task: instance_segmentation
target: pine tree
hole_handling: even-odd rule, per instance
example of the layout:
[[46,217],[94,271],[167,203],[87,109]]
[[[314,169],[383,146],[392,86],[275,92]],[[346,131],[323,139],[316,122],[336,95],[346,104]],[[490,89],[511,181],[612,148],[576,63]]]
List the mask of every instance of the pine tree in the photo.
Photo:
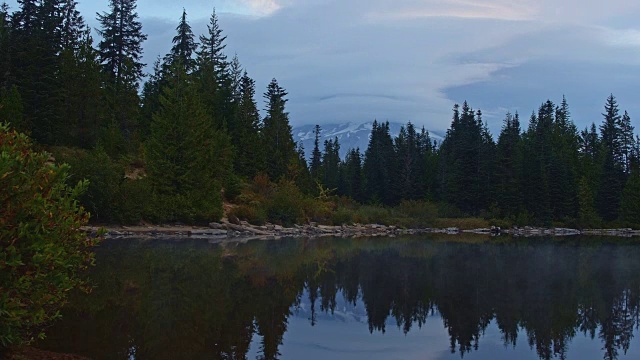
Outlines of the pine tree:
[[339,183],[339,170],[340,162],[339,151],[340,147],[337,136],[335,139],[324,140],[324,151],[323,153],[321,170],[322,176],[322,182],[325,188],[332,190],[338,189]]
[[207,65],[213,66],[213,72],[219,74],[225,73],[228,66],[227,56],[224,53],[226,36],[223,35],[218,23],[218,18],[214,8],[209,23],[207,26],[208,30],[207,35],[200,35],[200,50],[198,53],[198,62],[200,67]]
[[363,189],[362,158],[359,148],[354,149],[350,149],[340,167],[340,183],[337,194],[349,197],[359,202],[364,202]]
[[160,110],[154,115],[149,139],[146,146],[148,176],[151,183],[156,203],[156,217],[161,221],[205,221],[219,218],[222,214],[221,186],[222,178],[230,166],[231,157],[229,140],[226,134],[213,129],[204,110],[198,94],[183,68],[178,66],[171,70],[172,75],[163,91]]
[[634,128],[631,123],[631,119],[627,111],[625,111],[619,122],[618,126],[620,130],[620,141],[622,160],[625,173],[629,174],[631,171],[631,164],[634,146],[635,146],[634,132]]
[[374,121],[368,146],[365,152],[365,157],[363,167],[363,174],[365,181],[364,187],[368,202],[381,203],[387,205],[394,205],[397,201],[392,187],[394,174],[393,170],[395,163],[395,155],[393,147],[393,141],[389,132],[389,123],[379,123]]
[[601,134],[601,173],[599,188],[596,201],[599,214],[605,221],[611,221],[618,218],[619,212],[620,199],[625,182],[624,177],[624,159],[621,140],[621,130],[619,126],[621,120],[617,103],[614,96],[610,95],[607,99],[605,106],[604,121],[600,128]]
[[65,140],[65,144],[90,149],[96,145],[104,116],[105,110],[102,102],[103,96],[101,67],[98,58],[98,53],[93,47],[93,40],[91,34],[91,30],[87,28],[78,43],[64,50],[61,55],[61,68],[60,72],[61,88],[62,114],[58,132],[61,138]]
[[549,178],[548,180],[550,201],[552,205],[553,217],[558,220],[566,220],[576,218],[578,207],[577,199],[578,195],[578,177],[577,173],[578,169],[578,160],[577,156],[579,145],[579,141],[578,132],[570,117],[568,105],[564,96],[560,107],[557,106],[552,134],[552,151],[549,166]]
[[620,211],[622,220],[626,222],[627,224],[636,228],[640,228],[640,174],[637,170],[632,172],[628,179],[622,194],[621,207]]
[[145,65],[141,62],[142,56],[142,44],[148,37],[142,33],[142,26],[138,19],[138,15],[136,11],[136,0],[110,0],[109,5],[110,11],[96,15],[100,25],[99,34],[102,38],[98,46],[99,52],[99,58],[106,76],[105,82],[107,93],[106,97],[108,106],[112,111],[112,119],[127,135],[136,129],[139,105],[140,101],[138,95],[139,82],[143,75],[143,69]]
[[207,35],[200,35],[200,45],[196,59],[197,67],[196,71],[201,93],[207,95],[203,97],[204,104],[214,126],[219,129],[225,128],[229,128],[229,122],[233,120],[233,96],[232,83],[229,71],[229,64],[227,57],[224,53],[226,36],[223,35],[218,23],[218,18],[214,8],[207,29]]
[[522,161],[522,151],[520,122],[518,112],[513,116],[507,112],[501,132],[498,139],[496,159],[496,197],[497,205],[503,216],[510,217],[514,217],[519,214],[522,203],[521,183]]
[[241,86],[240,90],[241,96],[236,113],[235,121],[238,130],[232,133],[233,144],[236,150],[235,165],[235,169],[239,175],[247,177],[251,179],[265,169],[265,154],[262,150],[260,144],[260,117],[255,100],[255,81],[249,77],[246,70],[241,80]]
[[394,145],[397,161],[397,174],[394,184],[397,199],[420,199],[424,194],[418,188],[420,184],[419,179],[420,170],[418,165],[420,165],[418,135],[413,124],[409,122],[406,127],[402,126],[398,136],[394,141]]
[[238,57],[236,53],[231,61],[229,69],[229,73],[231,85],[231,91],[234,104],[238,104],[242,96],[242,85],[243,69]]
[[13,86],[9,89],[0,88],[0,123],[8,123],[16,130],[23,132],[27,127],[24,123],[23,114],[24,112],[22,100],[19,92],[15,86]]
[[285,110],[285,105],[288,100],[285,97],[287,93],[284,88],[280,87],[276,79],[272,79],[264,95],[267,104],[266,115],[263,121],[262,138],[263,150],[268,157],[266,170],[269,177],[274,180],[279,179],[287,174],[287,167],[292,158],[296,157],[295,145],[292,135],[287,112]]
[[321,128],[319,125],[316,125],[314,129],[314,147],[312,152],[312,156],[310,165],[310,169],[311,175],[314,180],[319,181],[321,177],[322,157],[322,153],[319,147],[320,140]]
[[418,178],[418,186],[416,190],[423,197],[431,200],[435,200],[437,192],[438,155],[436,142],[432,141],[429,133],[423,126],[420,133],[418,136],[418,141],[419,157],[417,166]]
[[187,73],[191,72],[195,65],[195,60],[193,59],[193,55],[197,48],[197,45],[194,40],[194,35],[190,26],[186,19],[186,10],[183,10],[179,25],[176,27],[177,34],[172,38],[173,46],[169,55],[168,56],[168,64],[178,63],[186,69]]
[[8,89],[12,83],[11,68],[11,58],[12,28],[11,19],[9,13],[9,6],[5,3],[0,4],[0,89]]
[[62,16],[63,20],[61,26],[62,49],[66,49],[78,51],[84,38],[86,37],[86,25],[84,20],[77,8],[77,2],[74,0],[64,0],[62,7]]
[[481,113],[475,113],[465,101],[460,113],[458,105],[454,106],[454,114],[451,127],[448,131],[440,150],[441,157],[440,166],[440,181],[441,197],[444,201],[448,202],[467,214],[476,214],[482,209],[487,207],[486,193],[491,190],[488,187],[493,143],[489,140],[490,136],[482,121]]
[[102,28],[98,32],[102,38],[99,44],[99,57],[105,71],[110,77],[109,81],[116,91],[132,88],[137,89],[139,79],[143,76],[142,68],[146,65],[141,62],[142,54],[142,44],[148,37],[142,33],[142,26],[138,19],[136,0],[109,0],[110,13],[105,12],[96,16]]
[[16,83],[23,99],[25,121],[31,128],[34,139],[41,143],[50,144],[55,144],[58,138],[57,128],[60,118],[60,88],[59,79],[60,60],[59,55],[62,49],[63,3],[58,0],[43,1],[19,0],[20,9],[13,14],[12,21],[12,45],[11,51],[12,68]]

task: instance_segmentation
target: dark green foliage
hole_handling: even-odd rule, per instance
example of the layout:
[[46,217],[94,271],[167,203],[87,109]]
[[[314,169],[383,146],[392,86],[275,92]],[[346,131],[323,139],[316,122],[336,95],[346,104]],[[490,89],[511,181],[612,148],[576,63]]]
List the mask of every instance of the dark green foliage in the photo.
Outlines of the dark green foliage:
[[340,169],[340,160],[339,153],[340,147],[337,136],[335,139],[324,140],[324,149],[321,166],[322,184],[328,189],[335,192],[338,188],[340,180],[339,167]]
[[149,139],[146,145],[147,170],[155,202],[159,211],[157,221],[205,221],[219,218],[222,214],[221,181],[230,167],[230,146],[228,136],[220,131],[214,130],[205,112],[195,87],[189,79],[187,74],[179,68],[175,68],[168,87],[164,89],[159,112],[154,115]]
[[413,124],[409,122],[406,127],[402,127],[398,136],[395,140],[394,145],[397,161],[397,172],[394,187],[396,197],[402,199],[418,199],[424,197],[424,191],[420,189],[422,183],[420,167],[421,160],[418,135]]
[[13,128],[19,131],[26,131],[30,128],[24,121],[23,113],[24,113],[23,105],[21,97],[16,87],[14,85],[9,89],[0,88],[0,123],[10,123]]
[[598,216],[595,207],[595,201],[592,188],[588,180],[584,176],[579,183],[578,196],[579,211],[577,225],[584,228],[587,227],[597,227],[600,225],[601,221]]
[[195,61],[192,56],[197,48],[197,45],[194,40],[194,35],[189,24],[186,19],[186,10],[183,9],[183,11],[180,22],[176,29],[177,35],[172,39],[173,46],[169,55],[167,65],[171,67],[171,64],[178,63],[185,68],[188,73],[195,67]]
[[136,0],[110,0],[109,11],[96,15],[101,27],[98,32],[101,36],[101,40],[98,46],[99,58],[105,74],[106,99],[107,105],[111,110],[112,120],[116,121],[127,138],[137,128],[139,100],[138,93],[139,81],[143,75],[142,71],[145,65],[141,62],[142,56],[142,44],[148,37],[142,33],[142,26],[138,19],[138,15],[136,11]]
[[389,123],[379,123],[374,120],[368,147],[365,153],[363,168],[363,173],[365,181],[364,187],[369,201],[375,203],[382,203],[386,205],[393,205],[397,200],[394,195],[393,182],[395,175],[394,171],[396,163],[392,139],[389,132]]
[[604,121],[600,128],[601,134],[601,174],[599,188],[597,195],[596,202],[597,208],[600,215],[604,220],[609,221],[617,219],[619,214],[620,199],[625,182],[624,170],[625,170],[624,158],[621,139],[621,130],[619,126],[621,119],[617,103],[614,96],[610,94],[605,105]]
[[7,125],[0,123],[0,173],[5,175],[0,177],[0,233],[0,311],[0,348],[26,343],[44,335],[42,331],[45,325],[61,316],[58,311],[66,302],[69,291],[84,284],[80,272],[92,262],[93,256],[90,248],[98,242],[78,229],[88,221],[88,216],[76,201],[89,184],[85,181],[69,187],[66,183],[69,169],[67,165],[60,166],[50,163],[50,154],[34,152],[30,141],[26,136],[9,129]]
[[90,214],[93,221],[104,223],[115,222],[121,220],[116,217],[119,209],[119,195],[120,189],[124,180],[124,166],[114,163],[104,150],[101,148],[89,151],[70,151],[64,148],[59,151],[53,151],[57,161],[69,164],[71,168],[69,183],[72,184],[85,179],[90,182],[86,192],[79,198],[80,202]]
[[640,228],[640,174],[635,170],[629,177],[623,191],[621,203],[621,219],[627,224],[635,228]]
[[265,211],[269,222],[287,226],[304,222],[304,200],[303,195],[294,183],[287,181],[280,181],[276,189],[267,200],[265,207]]
[[260,117],[254,97],[255,95],[255,81],[248,76],[246,71],[241,79],[240,98],[235,115],[236,130],[232,134],[232,141],[236,150],[236,154],[234,164],[234,168],[239,175],[252,179],[260,171],[265,169],[265,154],[260,145],[260,127],[261,129]]
[[481,209],[485,209],[489,206],[487,194],[491,194],[491,179],[493,154],[495,145],[482,121],[480,111],[476,114],[465,101],[460,114],[458,104],[454,108],[454,113],[451,127],[448,131],[440,149],[440,184],[441,198],[468,214],[478,214]]
[[12,68],[11,63],[11,59],[12,51],[11,53],[12,31],[11,22],[8,5],[5,3],[0,4],[0,89],[4,89],[6,90],[11,82],[11,72]]
[[276,79],[273,79],[268,86],[267,91],[264,95],[266,102],[266,115],[263,121],[262,136],[263,151],[269,156],[269,160],[266,165],[266,172],[270,178],[275,180],[287,175],[288,167],[291,160],[296,158],[297,156],[289,122],[288,114],[285,110],[285,105],[288,100],[284,97],[288,94],[278,83]]
[[310,165],[310,169],[311,175],[315,181],[319,181],[321,178],[322,154],[320,150],[320,141],[321,127],[318,125],[316,125],[314,131],[314,147],[312,151],[312,155]]
[[196,71],[201,94],[205,94],[202,99],[206,110],[210,117],[215,127],[218,129],[228,128],[229,122],[233,121],[233,108],[232,106],[233,94],[231,78],[229,71],[229,64],[227,57],[224,53],[226,36],[222,36],[222,31],[219,26],[215,8],[210,18],[210,22],[207,26],[207,35],[200,35],[200,45],[196,59],[197,67]]
[[103,79],[98,58],[98,53],[93,47],[93,40],[90,34],[90,29],[86,29],[73,47],[64,49],[61,54],[61,67],[60,71],[61,81],[61,88],[62,116],[58,125],[58,139],[59,143],[88,149],[95,146],[99,137],[105,115],[104,105],[102,101],[104,94],[102,87]]
[[340,182],[337,194],[349,197],[361,203],[365,201],[364,191],[363,187],[364,181],[362,167],[362,157],[358,148],[349,150],[345,159],[341,164],[340,169]]
[[496,183],[496,203],[503,217],[515,217],[518,213],[522,204],[521,184],[522,166],[522,149],[520,123],[518,112],[513,117],[509,112],[507,114],[498,140],[496,158],[496,171],[495,175]]

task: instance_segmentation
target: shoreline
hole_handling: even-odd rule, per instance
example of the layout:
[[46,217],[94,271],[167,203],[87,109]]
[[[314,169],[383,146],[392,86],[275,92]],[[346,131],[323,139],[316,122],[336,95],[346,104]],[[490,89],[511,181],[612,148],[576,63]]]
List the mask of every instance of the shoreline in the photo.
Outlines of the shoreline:
[[275,240],[283,238],[312,238],[327,237],[350,238],[375,237],[393,237],[409,235],[440,234],[448,235],[471,234],[494,236],[534,237],[539,236],[564,237],[571,236],[605,236],[629,238],[640,237],[640,230],[633,230],[628,228],[616,229],[586,229],[525,227],[504,229],[496,227],[463,230],[455,227],[443,228],[425,228],[407,229],[377,224],[332,226],[313,224],[288,227],[271,224],[260,226],[251,225],[245,222],[233,223],[223,221],[210,223],[208,227],[198,226],[174,225],[124,226],[115,225],[97,226],[87,226],[80,228],[92,236],[97,236],[99,229],[105,229],[104,239],[148,238],[203,239],[212,242],[222,242],[232,240],[248,241],[253,240]]

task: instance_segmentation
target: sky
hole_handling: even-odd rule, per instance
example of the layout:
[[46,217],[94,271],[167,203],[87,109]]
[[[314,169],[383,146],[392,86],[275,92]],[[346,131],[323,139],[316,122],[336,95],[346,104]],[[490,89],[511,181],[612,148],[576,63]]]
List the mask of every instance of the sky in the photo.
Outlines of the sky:
[[[211,0],[138,0],[138,12],[148,39],[144,46],[146,64],[152,64],[155,57],[168,53],[183,6],[196,35],[204,33],[212,8],[216,8],[222,30],[227,37],[227,53],[231,56],[236,53],[249,74],[257,83],[257,93],[261,94],[273,77],[289,92],[288,108],[292,125],[354,122],[358,123],[374,120],[405,122],[410,121],[436,131],[443,131],[450,125],[452,105],[466,101],[475,109],[481,109],[493,133],[497,135],[506,112],[519,112],[525,119],[547,99],[558,103],[566,96],[575,123],[582,129],[593,122],[601,123],[605,98],[613,92],[623,110],[628,110],[636,127],[640,127],[640,105],[638,101],[640,72],[640,2],[629,0],[588,1],[578,0]],[[97,26],[94,13],[108,10],[108,1],[80,0],[78,7],[91,26]]]

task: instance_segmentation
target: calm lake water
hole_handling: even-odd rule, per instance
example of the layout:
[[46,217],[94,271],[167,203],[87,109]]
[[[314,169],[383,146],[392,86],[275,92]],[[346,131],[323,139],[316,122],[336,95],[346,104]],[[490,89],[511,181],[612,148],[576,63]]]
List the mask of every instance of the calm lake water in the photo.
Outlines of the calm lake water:
[[532,359],[640,359],[640,342],[637,337],[640,312],[640,244],[632,240],[598,238],[528,239],[436,236],[388,239],[329,239],[262,241],[216,245],[201,241],[121,240],[104,242],[98,250],[96,266],[89,276],[96,289],[89,295],[75,294],[63,313],[63,319],[49,329],[47,339],[35,345],[43,349],[82,355],[97,359]]

